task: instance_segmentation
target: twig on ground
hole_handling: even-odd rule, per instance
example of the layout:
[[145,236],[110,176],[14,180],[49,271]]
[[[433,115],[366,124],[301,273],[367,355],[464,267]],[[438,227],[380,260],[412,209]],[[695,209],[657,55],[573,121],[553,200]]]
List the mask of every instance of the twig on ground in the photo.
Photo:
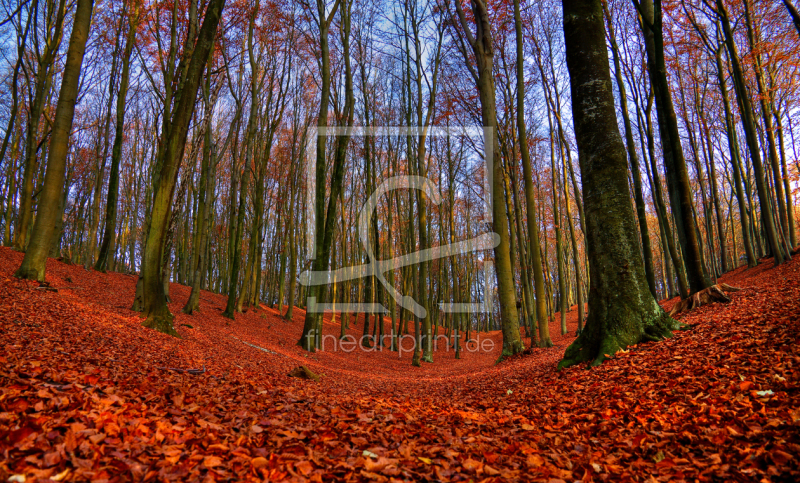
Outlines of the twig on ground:
[[183,373],[187,373],[193,375],[200,375],[206,372],[205,364],[202,369],[186,369],[166,367],[158,367],[158,369],[165,370],[173,371]]

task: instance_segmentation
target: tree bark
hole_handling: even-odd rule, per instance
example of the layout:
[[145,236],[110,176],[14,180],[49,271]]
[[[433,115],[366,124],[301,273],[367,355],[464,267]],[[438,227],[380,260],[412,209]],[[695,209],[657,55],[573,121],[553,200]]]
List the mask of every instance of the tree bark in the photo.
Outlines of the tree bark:
[[43,282],[45,278],[46,259],[53,239],[53,233],[62,215],[61,203],[63,195],[69,141],[78,94],[80,75],[90,27],[93,4],[93,0],[78,0],[58,100],[48,154],[48,159],[38,214],[34,225],[30,242],[20,267],[15,273],[15,277]]
[[[326,146],[327,136],[321,135],[317,137],[317,147],[315,171],[316,198],[315,203],[315,238],[313,271],[319,272],[328,270],[330,263],[330,255],[336,218],[337,202],[341,191],[345,159],[350,138],[349,134],[337,136],[330,187],[330,197],[326,206],[327,171]],[[350,16],[351,0],[337,0],[330,14],[326,17],[324,0],[317,0],[320,37],[321,67],[321,95],[317,127],[323,130],[328,126],[328,111],[330,92],[330,54],[328,34],[330,24],[341,2],[343,54],[345,66],[345,105],[341,116],[347,127],[352,127],[354,106],[353,81],[350,59],[349,39],[350,35]],[[312,352],[316,350],[321,328],[321,314],[308,309],[305,316],[303,332],[298,343],[303,349]],[[325,285],[313,285],[308,288],[307,299],[313,299],[318,303],[324,301],[326,294]]]
[[[33,96],[29,103],[28,122],[26,137],[25,162],[19,200],[20,206],[16,222],[13,246],[18,250],[25,250],[28,244],[28,231],[32,219],[33,205],[34,177],[38,169],[37,158],[39,149],[38,140],[40,120],[47,95],[50,90],[53,77],[52,68],[63,37],[63,24],[66,11],[66,0],[58,0],[58,6],[51,5],[58,10],[49,13],[56,15],[51,38],[45,39],[45,50],[38,63],[38,70],[36,74]],[[38,16],[39,1],[31,5],[33,15]],[[39,27],[35,24],[34,29]]]
[[142,289],[144,314],[147,318],[142,325],[170,335],[178,336],[172,324],[172,315],[167,306],[167,299],[164,289],[162,269],[163,264],[168,225],[171,213],[173,194],[187,138],[189,124],[194,111],[198,89],[209,54],[213,46],[218,23],[226,0],[210,0],[197,40],[192,51],[185,77],[169,127],[168,132],[163,133],[164,147],[158,183],[155,190],[149,228],[145,244],[142,267],[143,277],[143,285]]
[[640,22],[646,45],[648,71],[655,96],[656,106],[671,207],[675,217],[677,235],[682,248],[688,283],[691,293],[699,291],[711,285],[702,263],[701,245],[698,239],[693,207],[691,186],[689,182],[687,165],[683,154],[674,107],[670,92],[664,56],[664,44],[662,26],[661,0],[655,0],[655,8],[651,0],[634,0],[640,12]]
[[603,0],[602,4],[606,23],[608,30],[607,35],[609,39],[614,63],[615,77],[620,97],[620,106],[625,132],[625,139],[633,182],[637,216],[639,224],[646,277],[651,292],[656,298],[655,279],[653,264],[653,258],[643,193],[640,167],[634,140],[627,102],[627,93],[624,82],[620,62],[620,55],[613,26],[613,22],[607,4],[607,0]]
[[117,220],[117,206],[119,186],[119,167],[122,154],[122,146],[125,116],[126,98],[129,84],[130,72],[130,62],[137,29],[139,21],[139,4],[137,0],[133,0],[133,9],[130,14],[129,25],[122,62],[123,62],[119,91],[117,96],[115,137],[112,154],[107,201],[104,233],[99,255],[94,269],[105,273],[109,264],[109,257],[114,257],[111,251],[112,239],[115,235]]
[[494,48],[488,9],[483,0],[472,0],[472,10],[476,31],[474,37],[471,32],[465,15],[459,1],[455,3],[461,25],[475,56],[477,64],[477,72],[472,73],[479,91],[482,121],[486,132],[492,138],[485,141],[491,143],[487,151],[492,157],[490,166],[491,176],[492,230],[499,235],[499,244],[494,248],[503,341],[502,357],[518,354],[524,350],[524,345],[520,336],[511,258],[508,221],[504,212],[505,205],[504,200],[503,172],[497,127],[494,74],[493,69]]
[[721,0],[716,0],[717,12],[721,22],[733,73],[734,83],[741,112],[742,123],[745,130],[746,138],[751,157],[753,163],[755,180],[762,213],[763,227],[766,233],[768,242],[776,265],[783,263],[789,257],[784,252],[780,237],[773,220],[769,190],[765,178],[765,173],[761,158],[755,125],[754,115],[748,94],[740,61],[738,50],[735,42],[726,7]]
[[799,35],[800,35],[800,14],[794,4],[789,0],[783,0],[783,2],[792,19],[794,25]]
[[655,301],[646,281],[627,180],[627,165],[625,149],[618,131],[600,0],[563,0],[563,11],[567,66],[570,76],[575,132],[579,151],[587,225],[586,232],[590,271],[589,314],[584,331],[567,350],[559,369],[590,360],[596,366],[621,349],[644,340],[658,340],[669,337],[678,324],[667,316]]

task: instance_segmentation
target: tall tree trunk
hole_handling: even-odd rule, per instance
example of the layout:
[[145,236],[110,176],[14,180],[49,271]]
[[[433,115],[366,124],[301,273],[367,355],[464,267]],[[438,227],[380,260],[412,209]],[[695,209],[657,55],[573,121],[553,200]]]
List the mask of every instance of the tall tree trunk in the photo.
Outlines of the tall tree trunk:
[[[239,280],[239,274],[241,263],[241,253],[244,229],[245,213],[247,206],[247,194],[251,169],[251,165],[258,142],[256,138],[257,125],[260,103],[259,94],[260,90],[259,73],[260,69],[254,53],[254,43],[253,39],[255,27],[255,19],[258,13],[258,0],[250,15],[247,39],[248,52],[250,63],[250,109],[245,147],[245,159],[239,192],[239,201],[236,216],[235,230],[233,233],[232,250],[230,254],[231,266],[231,271],[229,280],[226,307],[222,315],[234,320],[237,300],[236,291]],[[249,281],[245,278],[243,282],[242,291],[246,290]],[[251,233],[251,238],[257,234]]]
[[789,257],[784,251],[780,236],[773,221],[769,188],[766,181],[759,148],[753,112],[746,86],[738,52],[726,7],[721,0],[716,0],[717,10],[722,26],[733,74],[734,83],[741,113],[742,122],[745,132],[748,146],[753,164],[755,180],[761,208],[763,227],[766,233],[768,242],[776,265],[783,263]]
[[57,224],[62,215],[61,203],[63,195],[69,141],[78,94],[80,75],[90,27],[93,4],[93,0],[78,0],[69,43],[48,153],[48,159],[38,214],[34,225],[30,242],[20,267],[15,273],[15,277],[33,280],[44,281],[45,277],[46,260]]
[[[20,206],[15,227],[14,241],[13,245],[16,250],[25,250],[28,244],[28,229],[32,220],[34,184],[34,177],[38,169],[37,155],[39,149],[38,138],[40,121],[47,96],[53,80],[52,71],[56,55],[59,50],[63,36],[63,24],[66,11],[66,0],[58,0],[58,5],[49,4],[57,10],[49,13],[56,16],[52,32],[52,37],[45,39],[45,50],[38,62],[38,68],[35,79],[34,93],[29,105],[26,139],[25,159],[22,183],[20,187]],[[39,3],[37,0],[31,7],[34,16],[38,15]],[[39,27],[35,24],[34,29]]]
[[487,138],[487,154],[491,156],[491,178],[492,228],[499,238],[499,244],[494,248],[503,341],[503,351],[501,357],[513,355],[524,351],[524,345],[520,336],[516,298],[511,261],[508,221],[504,213],[503,170],[498,138],[493,65],[494,49],[489,14],[486,3],[481,0],[472,0],[472,10],[476,30],[474,36],[459,1],[455,2],[456,7],[463,32],[472,48],[477,64],[477,72],[472,73],[479,91],[482,121]]
[[[789,225],[789,234],[790,248],[793,249],[798,245],[797,223],[789,175],[787,167],[783,126],[777,103],[773,103],[773,115],[775,119],[776,128],[778,135],[778,145],[780,146],[782,178],[786,200],[787,214]],[[774,84],[774,79],[771,79],[771,84]]]
[[673,102],[671,97],[664,56],[664,44],[662,22],[661,0],[655,0],[655,9],[652,0],[634,0],[641,13],[640,18],[641,28],[645,38],[648,71],[655,96],[656,106],[671,207],[675,217],[676,230],[682,249],[690,292],[695,293],[711,285],[703,267],[701,248],[697,235],[691,189],[686,162],[683,154]]
[[[327,136],[318,134],[315,173],[315,186],[316,190],[315,209],[315,235],[314,258],[311,269],[316,272],[323,272],[328,270],[330,263],[330,255],[336,219],[337,201],[342,188],[345,160],[350,137],[349,133],[337,136],[331,180],[328,184],[327,170],[326,147]],[[321,75],[321,92],[318,127],[321,131],[327,128],[330,91],[330,55],[328,33],[330,24],[337,9],[341,6],[343,53],[345,68],[345,105],[341,117],[349,131],[353,123],[354,97],[349,45],[351,0],[338,1],[330,14],[326,16],[324,0],[317,0],[320,37]],[[316,350],[321,324],[321,315],[310,307],[305,316],[303,332],[298,343],[303,349],[312,352]],[[323,302],[326,295],[325,285],[310,285],[306,298],[316,303]],[[330,184],[330,197],[326,206],[326,191]]]
[[119,185],[119,167],[122,154],[122,146],[125,116],[126,98],[129,84],[130,72],[130,62],[137,29],[139,21],[139,5],[138,0],[132,0],[133,4],[129,19],[129,25],[122,62],[122,71],[119,91],[117,95],[115,137],[112,152],[111,166],[110,170],[104,233],[99,255],[94,269],[104,272],[108,269],[109,259],[114,255],[111,251],[112,240],[115,236],[117,221],[117,208]]
[[643,340],[657,340],[669,336],[677,325],[658,305],[649,289],[645,275],[628,187],[626,153],[618,129],[604,31],[601,0],[563,0],[563,11],[567,66],[570,74],[574,125],[579,152],[587,226],[586,233],[590,271],[589,314],[585,329],[567,350],[559,368],[589,361],[597,365],[620,349]]
[[553,139],[557,136],[552,125],[552,121],[550,113],[548,113],[548,120],[550,135],[551,186],[553,202],[553,222],[555,230],[556,244],[556,260],[558,276],[559,304],[559,310],[561,333],[563,335],[567,333],[566,318],[566,312],[568,305],[566,292],[567,288],[561,228],[562,224],[561,216],[559,207],[560,199],[557,178],[557,171],[555,161],[555,144],[559,144],[560,154],[563,158],[564,149],[559,140]]
[[633,182],[637,216],[639,224],[646,279],[651,292],[656,298],[655,278],[653,266],[653,258],[642,186],[641,173],[627,103],[627,93],[624,82],[620,62],[620,55],[613,26],[612,18],[608,10],[607,0],[603,0],[602,4],[606,23],[608,30],[607,35],[609,39],[614,63],[615,77],[620,97],[621,111],[625,133],[625,139]]
[[[521,47],[521,25],[517,42],[518,53],[517,58],[517,93],[519,97],[517,103],[517,118],[518,132],[524,179],[528,237],[528,252],[530,256],[532,273],[534,282],[535,299],[535,311],[538,327],[540,347],[549,347],[553,345],[549,335],[549,329],[547,311],[547,298],[543,272],[540,242],[539,224],[537,214],[536,200],[534,194],[534,184],[526,128],[524,120],[524,88],[520,88],[520,84],[525,84],[522,78]],[[518,9],[518,4],[515,4],[515,9]]]
[[214,197],[214,190],[215,180],[212,174],[212,164],[216,163],[212,136],[213,104],[210,97],[210,72],[207,71],[206,81],[203,91],[203,96],[206,110],[205,114],[204,141],[201,162],[201,170],[195,226],[195,234],[192,244],[191,270],[192,274],[192,288],[189,298],[182,310],[183,313],[191,315],[194,311],[199,310],[199,298],[202,285],[202,276],[204,266],[207,262],[206,254],[208,246],[208,227],[213,206],[209,206]]
[[[718,47],[715,57],[716,62],[718,83],[722,98],[725,117],[725,123],[732,168],[734,184],[740,215],[743,243],[747,259],[748,267],[755,267],[758,263],[752,244],[752,235],[750,229],[751,225],[742,182],[742,177],[739,159],[739,145],[736,133],[736,129],[730,104],[728,90],[725,79],[725,72],[722,61],[722,47]],[[734,264],[738,265],[738,255],[734,246]]]
[[143,277],[143,285],[142,289],[144,314],[147,318],[142,325],[170,335],[178,336],[172,324],[172,315],[167,306],[167,299],[164,288],[162,271],[168,226],[172,207],[172,200],[179,170],[185,147],[189,124],[195,108],[197,93],[206,63],[213,45],[218,23],[226,0],[210,0],[207,7],[205,17],[192,51],[182,84],[183,88],[179,91],[176,106],[169,124],[169,131],[163,134],[164,145],[158,182],[155,189],[149,227],[145,244],[142,267]]
[[[16,168],[18,139],[16,125],[19,108],[19,73],[22,66],[28,34],[34,15],[28,15],[23,32],[17,31],[17,59],[11,74],[11,94],[12,100],[8,122],[0,151],[0,162],[6,159],[6,153],[10,142],[12,146],[12,154],[9,164],[7,179],[6,204],[4,223],[3,245],[10,246],[10,230],[12,209],[14,205],[13,201],[17,190],[16,181],[17,181]],[[23,11],[20,8],[20,19]]]
[[779,237],[779,241],[783,242],[785,253],[787,257],[791,250],[788,239],[790,234],[790,221],[788,217],[784,188],[780,171],[780,161],[776,144],[771,105],[773,101],[772,91],[767,89],[759,48],[759,35],[749,6],[750,0],[744,0],[745,22],[752,55],[762,118],[764,125],[764,133],[767,143],[769,159],[774,182],[775,198],[778,211],[778,222],[776,226],[776,232]]

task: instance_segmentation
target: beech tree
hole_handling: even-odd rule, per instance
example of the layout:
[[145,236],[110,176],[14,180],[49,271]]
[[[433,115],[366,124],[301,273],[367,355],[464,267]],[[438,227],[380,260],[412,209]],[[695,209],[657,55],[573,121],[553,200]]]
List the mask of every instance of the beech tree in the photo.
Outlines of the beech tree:
[[669,196],[675,220],[675,226],[682,249],[690,291],[694,293],[707,288],[710,284],[702,258],[702,254],[698,238],[687,168],[680,137],[666,70],[664,55],[663,13],[660,0],[633,0],[640,13],[640,23],[645,40],[648,70],[654,95],[663,155],[666,169]]
[[[328,184],[327,177],[326,144],[327,136],[318,136],[315,172],[316,195],[315,212],[315,256],[312,264],[313,270],[319,272],[327,270],[330,264],[330,258],[337,208],[338,199],[341,193],[345,158],[350,138],[349,134],[336,136],[335,150],[330,187],[330,194],[326,193]],[[328,34],[329,28],[337,9],[341,9],[343,51],[345,67],[345,104],[342,111],[337,114],[344,127],[352,127],[353,123],[354,98],[353,93],[353,78],[349,55],[350,29],[350,10],[352,6],[352,0],[336,0],[328,15],[324,0],[317,0],[317,21],[319,32],[322,83],[317,129],[325,129],[328,125],[328,114],[330,90],[330,55]],[[309,351],[315,351],[321,336],[321,317],[319,313],[310,310],[306,313],[303,331],[298,345]],[[326,297],[326,287],[322,285],[312,285],[307,296],[321,303]]]
[[[487,3],[482,0],[472,0],[471,6],[475,27],[474,35],[459,0],[454,3],[460,24],[459,35],[463,35],[461,50],[480,94],[481,119],[492,138],[485,141],[491,143],[489,148],[492,158],[490,168],[492,177],[491,191],[492,219],[492,228],[499,236],[500,242],[494,249],[503,334],[503,356],[514,355],[523,351],[524,346],[520,337],[518,313],[512,271],[508,221],[504,210],[505,206],[502,161],[498,137],[494,78],[493,73],[494,45]],[[467,54],[466,45],[470,46],[477,67],[470,66],[470,59]]]
[[139,5],[138,0],[130,0],[129,24],[122,61],[122,70],[119,90],[117,96],[115,137],[113,146],[106,211],[105,228],[99,255],[94,270],[105,271],[109,264],[109,259],[112,252],[117,222],[119,179],[119,167],[121,159],[127,94],[130,80],[130,64],[139,21]]
[[178,336],[172,324],[172,315],[167,306],[167,299],[164,289],[162,269],[167,227],[172,209],[172,199],[185,145],[189,123],[195,107],[197,92],[208,57],[213,45],[218,23],[226,0],[209,0],[202,26],[196,40],[187,38],[187,46],[191,51],[185,73],[178,71],[185,75],[182,80],[182,89],[178,94],[176,106],[163,138],[164,147],[160,167],[159,179],[155,190],[149,228],[145,244],[142,268],[143,276],[142,289],[144,314],[146,318],[142,325],[172,335]]
[[[96,0],[61,176],[55,124],[65,71],[76,2],[56,0],[11,0],[0,29],[5,55],[0,60],[0,224],[4,244],[34,253],[39,224],[52,223],[44,254],[87,267],[139,276],[132,308],[147,317],[146,325],[175,335],[169,311],[180,305],[187,315],[216,310],[205,290],[226,297],[226,314],[277,311],[305,350],[323,350],[323,336],[360,337],[365,348],[397,350],[414,339],[411,365],[442,361],[435,352],[452,348],[460,359],[471,357],[464,341],[488,331],[503,331],[503,357],[519,352],[528,336],[532,352],[552,345],[550,330],[588,332],[577,344],[595,360],[635,339],[662,338],[672,322],[659,322],[650,300],[686,296],[685,306],[710,290],[700,288],[727,271],[774,255],[769,264],[788,259],[797,244],[796,192],[800,101],[795,54],[800,45],[789,11],[795,2],[608,0],[599,3],[606,37],[595,40],[598,56],[606,46],[612,95],[598,112],[580,105],[569,74],[562,12],[547,1],[322,0],[294,3],[251,0],[226,6],[215,1]],[[380,195],[364,227],[359,221],[365,201],[389,178],[406,175],[426,177],[436,190],[401,189]],[[617,151],[590,146],[587,128],[612,127],[618,120],[625,163],[618,165]],[[390,260],[380,276],[340,277],[349,267]],[[451,244],[468,251],[439,259],[417,258]],[[333,273],[326,285],[305,285],[306,272]],[[597,201],[597,188],[611,171],[619,178],[608,183],[610,200]],[[620,211],[625,196],[635,218],[630,227]],[[648,296],[640,295],[637,249]],[[353,303],[369,304],[356,315],[341,309]],[[477,126],[487,126],[486,143],[471,134]],[[586,320],[585,299],[601,312]],[[491,253],[486,244],[494,232],[500,243]],[[400,136],[379,126],[409,127]],[[471,309],[461,314],[448,310],[461,302]],[[617,280],[606,271],[632,271]],[[616,322],[634,329],[614,332]]]
[[[45,106],[46,97],[52,85],[54,63],[63,37],[63,28],[66,11],[66,0],[46,1],[42,5],[38,0],[32,3],[28,15],[33,17],[36,24],[33,29],[34,45],[43,45],[42,51],[36,51],[35,56],[37,60],[33,93],[29,103],[23,176],[20,194],[20,201],[14,238],[14,248],[24,251],[28,243],[28,228],[32,220],[34,178],[38,169],[39,133],[42,114]],[[44,18],[43,38],[38,24]]]
[[584,331],[568,348],[558,367],[562,368],[588,361],[597,366],[621,349],[644,340],[659,340],[669,336],[679,325],[660,308],[649,289],[640,252],[627,178],[626,151],[618,130],[605,37],[601,0],[563,0],[564,33],[566,45],[566,56],[570,77],[573,118],[580,159],[590,272],[589,313]]
[[31,238],[21,265],[15,273],[16,277],[44,282],[45,277],[46,259],[49,254],[56,225],[62,215],[62,207],[61,200],[63,196],[69,141],[78,94],[82,66],[88,38],[94,0],[78,0],[76,8],[58,100],[48,154],[48,160],[38,213],[33,228]]

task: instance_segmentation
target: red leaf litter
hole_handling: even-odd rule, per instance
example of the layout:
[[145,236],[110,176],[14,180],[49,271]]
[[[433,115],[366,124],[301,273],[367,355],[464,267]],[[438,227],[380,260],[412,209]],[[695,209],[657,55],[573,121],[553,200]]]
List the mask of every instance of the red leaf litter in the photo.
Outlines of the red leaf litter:
[[[131,311],[136,276],[114,273],[102,274],[49,259],[46,279],[57,292],[39,289],[37,284],[12,277],[23,256],[4,247],[0,251],[0,481],[435,481],[800,481],[800,350],[797,343],[800,314],[800,258],[776,268],[766,259],[755,269],[740,268],[719,280],[744,289],[732,294],[732,303],[705,306],[681,317],[691,328],[664,342],[635,345],[594,370],[577,367],[557,373],[554,368],[576,332],[576,310],[570,310],[570,334],[560,337],[557,319],[550,326],[556,346],[495,365],[500,349],[500,333],[480,334],[485,351],[465,351],[459,361],[441,340],[432,363],[412,368],[409,352],[328,350],[309,355],[296,346],[305,312],[296,309],[293,322],[283,322],[276,310],[262,307],[229,320],[220,316],[226,298],[205,291],[201,297],[201,312],[190,317],[179,313],[190,289],[173,283],[170,290],[179,340],[142,327],[139,315]],[[287,377],[288,372],[302,364],[321,376],[321,382]],[[326,317],[323,333],[338,336],[340,325]],[[357,337],[364,330],[361,322],[351,323],[349,333]]]

